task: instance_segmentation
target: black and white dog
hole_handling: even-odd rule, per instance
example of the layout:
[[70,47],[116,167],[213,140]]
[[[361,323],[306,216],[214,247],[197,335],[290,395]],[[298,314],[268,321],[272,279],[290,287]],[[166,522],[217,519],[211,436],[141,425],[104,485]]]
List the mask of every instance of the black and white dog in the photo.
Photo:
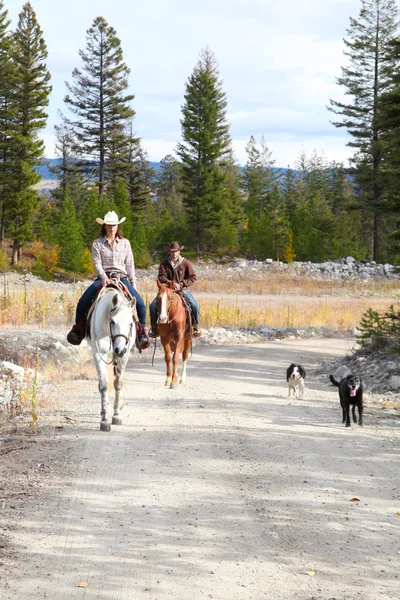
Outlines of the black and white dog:
[[304,391],[305,387],[304,382],[306,375],[305,369],[301,365],[292,363],[287,370],[288,396],[295,395],[299,398],[303,398]]
[[358,410],[358,422],[359,426],[363,426],[362,416],[363,412],[363,386],[361,378],[357,375],[350,373],[342,378],[339,383],[331,376],[331,382],[339,388],[339,397],[343,416],[342,423],[346,423],[346,427],[350,427],[350,406],[352,406],[352,415],[354,423],[357,423],[357,418],[355,412],[357,406]]

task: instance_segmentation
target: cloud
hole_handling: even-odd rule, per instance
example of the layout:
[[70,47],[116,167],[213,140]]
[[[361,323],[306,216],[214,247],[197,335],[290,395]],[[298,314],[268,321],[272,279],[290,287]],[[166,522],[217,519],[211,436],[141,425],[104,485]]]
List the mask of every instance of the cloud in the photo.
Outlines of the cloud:
[[[44,133],[48,153],[54,146],[54,125],[59,123],[58,110],[64,111],[65,80],[71,81],[71,73],[75,67],[81,67],[78,51],[86,46],[86,31],[97,16],[103,16],[116,31],[121,40],[125,61],[130,69],[130,92],[136,95],[133,106],[136,111],[135,127],[152,160],[158,160],[174,149],[181,136],[180,122],[185,84],[197,61],[202,48],[209,46],[216,56],[228,102],[228,118],[236,152],[241,162],[246,159],[244,149],[250,135],[264,135],[280,166],[292,163],[301,151],[324,150],[327,156],[341,160],[348,157],[345,132],[337,130],[329,123],[332,116],[326,109],[330,99],[343,100],[343,91],[335,84],[344,60],[342,39],[346,34],[350,15],[357,18],[361,0],[308,0],[304,2],[289,0],[283,3],[270,0],[154,0],[150,3],[134,3],[129,0],[70,0],[66,3],[50,3],[46,0],[36,0],[33,4],[48,47],[53,90],[50,102],[48,125]],[[11,1],[9,13],[14,27],[21,7]]]

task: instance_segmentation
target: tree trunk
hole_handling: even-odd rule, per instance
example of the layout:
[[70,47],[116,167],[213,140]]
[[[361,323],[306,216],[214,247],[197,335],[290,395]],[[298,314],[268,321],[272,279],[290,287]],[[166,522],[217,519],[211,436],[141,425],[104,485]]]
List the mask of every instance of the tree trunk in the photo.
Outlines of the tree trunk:
[[380,215],[376,212],[375,211],[374,218],[373,243],[373,260],[377,262],[378,262],[379,258],[380,246]]
[[5,239],[5,203],[3,200],[1,216],[0,235],[0,247],[2,248],[5,246],[3,246]]
[[11,265],[17,265],[18,261],[18,249],[19,251],[18,243],[14,240],[12,251],[12,254]]

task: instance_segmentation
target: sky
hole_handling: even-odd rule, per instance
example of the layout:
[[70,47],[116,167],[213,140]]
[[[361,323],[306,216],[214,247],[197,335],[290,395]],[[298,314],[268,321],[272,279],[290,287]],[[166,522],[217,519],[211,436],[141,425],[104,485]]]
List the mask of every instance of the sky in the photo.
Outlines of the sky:
[[[252,134],[258,142],[263,135],[277,167],[292,167],[302,151],[309,155],[314,152],[328,160],[346,163],[353,152],[345,144],[350,140],[345,130],[336,128],[330,123],[336,117],[326,109],[330,99],[343,101],[345,91],[335,82],[346,62],[343,43],[350,16],[357,18],[362,0],[261,0],[102,0],[31,0],[48,48],[48,68],[52,76],[52,92],[48,109],[48,124],[42,135],[45,142],[47,158],[54,158],[54,126],[60,124],[59,111],[68,112],[63,101],[66,91],[65,81],[72,82],[72,70],[82,66],[78,52],[86,48],[86,33],[96,17],[101,16],[114,28],[121,42],[125,62],[131,70],[129,92],[134,94],[135,128],[150,161],[159,161],[168,154],[172,154],[181,138],[181,111],[184,100],[185,86],[203,48],[210,48],[218,62],[220,78],[227,97],[227,120],[237,161],[244,166],[247,158],[245,148]],[[14,30],[24,0],[3,0]]]

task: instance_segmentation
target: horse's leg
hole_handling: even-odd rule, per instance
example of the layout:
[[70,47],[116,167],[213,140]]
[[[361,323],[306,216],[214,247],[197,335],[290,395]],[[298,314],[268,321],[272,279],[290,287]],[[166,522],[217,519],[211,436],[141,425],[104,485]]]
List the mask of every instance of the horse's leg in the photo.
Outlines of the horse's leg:
[[162,340],[162,342],[164,349],[164,355],[166,366],[166,377],[165,386],[170,386],[172,378],[171,367],[171,347],[169,343]]
[[130,346],[127,351],[123,358],[121,359],[120,364],[114,367],[114,387],[115,391],[114,406],[114,412],[112,420],[112,424],[122,425],[122,419],[118,416],[124,405],[124,402],[121,396],[121,392],[123,385],[123,375],[129,358],[131,346]]
[[175,341],[175,347],[172,360],[173,364],[173,370],[171,383],[170,388],[175,389],[178,383],[178,370],[179,358],[181,353],[184,340],[183,341],[183,336]]
[[182,358],[183,363],[182,366],[182,375],[180,381],[183,385],[186,381],[186,367],[189,354],[190,345],[191,343],[190,337],[186,337],[184,341],[184,345],[183,349]]
[[100,393],[101,399],[101,414],[100,431],[111,431],[111,426],[108,420],[109,416],[109,405],[108,382],[108,378],[107,367],[106,363],[102,360],[101,356],[98,352],[94,350],[93,353],[95,365],[98,376],[99,381],[98,388]]
[[112,422],[113,425],[122,425],[122,420],[119,416],[119,412],[123,407],[123,402],[121,398],[121,391],[123,384],[122,380],[123,368],[119,365],[114,366],[114,389],[115,391]]

